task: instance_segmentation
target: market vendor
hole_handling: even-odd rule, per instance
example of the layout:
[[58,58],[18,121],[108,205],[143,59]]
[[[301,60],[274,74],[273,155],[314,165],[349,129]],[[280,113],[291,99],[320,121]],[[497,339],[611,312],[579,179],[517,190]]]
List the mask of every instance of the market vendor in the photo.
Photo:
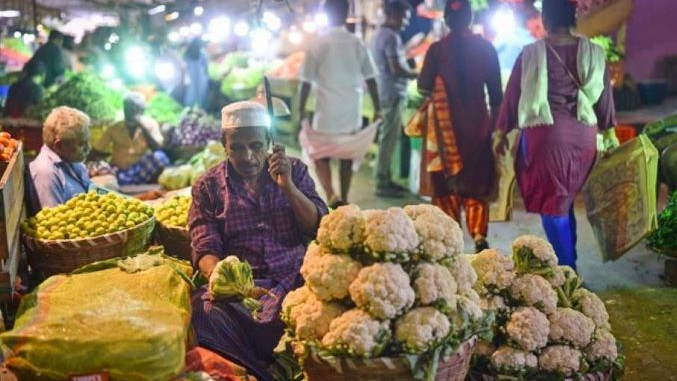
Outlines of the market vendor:
[[42,86],[46,73],[46,66],[40,61],[30,61],[24,65],[21,75],[21,78],[10,86],[4,108],[4,115],[13,118],[20,118],[24,116],[27,109],[31,106],[38,104],[44,97],[44,91]]
[[100,139],[94,143],[94,149],[100,155],[105,155],[109,148],[112,149],[111,164],[117,169],[117,178],[119,185],[126,185],[149,184],[155,182],[162,171],[170,162],[166,154],[162,151],[164,139],[157,122],[151,118],[143,115],[146,107],[144,95],[131,91],[125,98],[123,103],[124,111],[124,120],[108,127]]
[[33,186],[29,193],[29,213],[32,214],[46,207],[52,207],[64,203],[79,193],[87,192],[91,184],[86,167],[83,163],[90,151],[89,136],[90,119],[85,113],[73,108],[63,106],[53,109],[46,119],[43,126],[43,138],[44,144],[36,158],[29,165],[30,174]]
[[271,380],[266,368],[272,359],[273,349],[282,335],[283,325],[279,319],[280,305],[286,293],[298,287],[302,281],[299,272],[308,242],[315,236],[321,217],[327,213],[327,207],[318,194],[306,167],[300,160],[288,157],[283,147],[275,146],[270,154],[271,138],[268,128],[269,119],[263,106],[253,102],[237,102],[222,109],[223,142],[228,158],[204,174],[192,188],[193,201],[188,215],[194,265],[208,278],[220,259],[232,254],[252,265],[256,285],[269,290],[275,297],[266,295],[261,298],[262,310],[255,321],[249,311],[239,303],[209,302],[204,288],[193,296],[193,324],[199,345],[214,351],[229,359],[247,367],[259,380]]

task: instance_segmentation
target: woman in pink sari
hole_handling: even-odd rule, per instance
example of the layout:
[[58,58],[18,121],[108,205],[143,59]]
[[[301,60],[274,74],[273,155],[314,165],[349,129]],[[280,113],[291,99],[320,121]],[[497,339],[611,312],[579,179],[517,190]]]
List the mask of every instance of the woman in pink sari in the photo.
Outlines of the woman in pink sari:
[[576,7],[574,2],[567,0],[543,0],[543,22],[549,37],[525,47],[515,65],[506,90],[505,97],[497,123],[497,154],[505,154],[506,140],[504,134],[516,128],[522,129],[516,161],[517,180],[527,212],[540,214],[545,232],[562,265],[576,267],[576,223],[573,210],[574,199],[583,186],[594,163],[596,155],[597,131],[605,131],[605,140],[614,140],[615,114],[612,93],[603,50],[583,37],[576,36],[572,33],[576,20]]

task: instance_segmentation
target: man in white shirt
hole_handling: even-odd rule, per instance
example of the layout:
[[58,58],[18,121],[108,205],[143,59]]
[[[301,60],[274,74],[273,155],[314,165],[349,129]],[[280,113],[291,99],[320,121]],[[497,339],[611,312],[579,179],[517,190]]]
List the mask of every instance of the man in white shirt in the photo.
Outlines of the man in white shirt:
[[[301,121],[306,118],[306,104],[312,87],[315,100],[315,110],[311,129],[321,133],[343,135],[355,133],[362,128],[362,104],[363,88],[365,80],[374,105],[374,120],[380,117],[379,102],[376,82],[377,70],[369,51],[363,42],[356,36],[348,32],[344,26],[351,6],[347,0],[327,0],[323,7],[329,21],[329,29],[315,40],[307,49],[305,60],[300,72],[300,78],[302,82],[300,102]],[[327,200],[331,207],[337,207],[346,203],[352,175],[352,160],[342,157],[324,157],[314,159],[315,168],[320,182],[326,194]],[[340,179],[341,187],[340,194],[336,194],[331,183],[330,158],[340,158]]]

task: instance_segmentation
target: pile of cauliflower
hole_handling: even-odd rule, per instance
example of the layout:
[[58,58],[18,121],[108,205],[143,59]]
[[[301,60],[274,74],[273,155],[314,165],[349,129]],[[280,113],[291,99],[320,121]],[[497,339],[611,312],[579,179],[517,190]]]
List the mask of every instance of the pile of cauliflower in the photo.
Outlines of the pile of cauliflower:
[[306,285],[289,293],[282,304],[282,317],[293,340],[307,347],[311,346],[331,355],[365,358],[403,354],[423,354],[445,345],[456,345],[473,336],[483,320],[480,297],[473,287],[477,276],[467,256],[460,254],[463,247],[463,234],[458,224],[438,208],[430,205],[415,205],[384,210],[360,210],[357,206],[349,205],[337,209],[321,220],[316,242],[309,246],[301,270]]
[[537,375],[552,374],[561,377],[575,377],[590,372],[607,372],[614,368],[619,355],[615,338],[610,332],[609,317],[604,304],[597,295],[581,287],[581,280],[569,266],[557,266],[557,258],[551,245],[543,239],[533,236],[521,236],[514,241],[512,256],[505,255],[497,250],[486,250],[474,256],[471,263],[477,274],[478,280],[474,287],[479,294],[482,309],[496,313],[493,341],[480,341],[475,352],[475,364],[481,371],[533,380]]

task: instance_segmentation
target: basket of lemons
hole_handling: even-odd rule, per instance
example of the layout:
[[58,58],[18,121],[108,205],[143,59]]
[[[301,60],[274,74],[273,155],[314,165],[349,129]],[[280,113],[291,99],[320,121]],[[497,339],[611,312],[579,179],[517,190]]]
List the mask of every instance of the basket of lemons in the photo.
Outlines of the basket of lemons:
[[187,227],[188,212],[191,202],[191,197],[187,196],[177,195],[167,200],[155,208],[155,216],[158,222],[156,232],[156,238],[165,249],[166,254],[190,261],[191,261],[191,242],[188,228]]
[[113,193],[102,195],[92,191],[76,196],[64,204],[42,210],[35,216],[23,222],[21,226],[23,240],[30,256],[31,262],[44,276],[70,272],[84,265],[94,262],[122,256],[129,256],[146,250],[150,243],[155,225],[154,210],[139,200],[129,198]]

